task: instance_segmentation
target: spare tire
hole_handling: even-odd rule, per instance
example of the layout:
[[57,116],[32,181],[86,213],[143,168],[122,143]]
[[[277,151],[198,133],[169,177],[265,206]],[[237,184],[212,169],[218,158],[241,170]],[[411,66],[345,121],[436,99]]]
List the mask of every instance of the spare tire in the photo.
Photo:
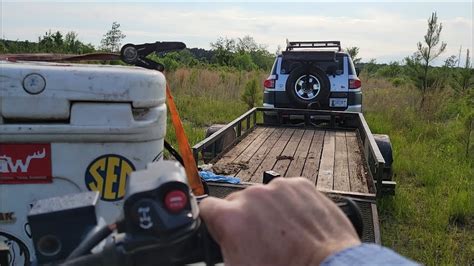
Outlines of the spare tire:
[[327,109],[329,103],[330,87],[330,82],[325,72],[320,68],[313,66],[299,66],[292,71],[289,76],[286,85],[286,92],[290,100],[296,107],[305,108]]

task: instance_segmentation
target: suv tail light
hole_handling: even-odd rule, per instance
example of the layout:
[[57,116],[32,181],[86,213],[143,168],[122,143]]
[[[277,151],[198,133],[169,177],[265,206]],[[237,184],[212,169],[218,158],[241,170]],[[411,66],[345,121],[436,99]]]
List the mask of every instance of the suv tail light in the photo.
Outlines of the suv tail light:
[[349,89],[359,89],[361,86],[361,81],[358,79],[350,79],[349,82]]
[[271,89],[275,88],[275,79],[267,79],[265,80],[263,86],[264,84],[265,89]]

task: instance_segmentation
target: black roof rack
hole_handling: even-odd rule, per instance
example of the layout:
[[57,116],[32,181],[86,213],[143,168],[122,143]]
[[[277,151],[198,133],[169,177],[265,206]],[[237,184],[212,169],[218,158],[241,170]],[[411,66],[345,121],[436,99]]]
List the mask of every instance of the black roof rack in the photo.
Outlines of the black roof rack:
[[307,49],[316,48],[314,49],[321,48],[337,48],[339,52],[340,50],[341,52],[341,46],[340,41],[288,41],[287,39],[287,44],[286,51],[290,51],[296,49]]

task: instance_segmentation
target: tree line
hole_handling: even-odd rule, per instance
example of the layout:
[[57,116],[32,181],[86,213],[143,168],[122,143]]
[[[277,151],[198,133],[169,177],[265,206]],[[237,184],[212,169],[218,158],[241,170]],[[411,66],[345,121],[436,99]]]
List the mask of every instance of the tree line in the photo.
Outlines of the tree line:
[[[199,48],[188,48],[181,51],[171,52],[164,54],[156,55],[152,55],[156,60],[162,62],[168,70],[174,70],[179,67],[211,66],[221,67],[225,67],[248,71],[255,70],[263,70],[267,71],[271,68],[274,59],[274,55],[268,52],[264,46],[259,44],[250,36],[245,36],[241,38],[233,38],[221,37],[211,44],[211,50]],[[17,41],[0,39],[0,54],[15,53],[47,53],[70,54],[81,54],[97,52],[118,52],[126,35],[121,31],[119,23],[113,21],[111,29],[104,34],[99,46],[95,47],[93,44],[80,41],[76,32],[72,31],[65,33],[58,31],[53,32],[50,30],[38,38],[38,42],[22,41]]]
[[[450,56],[441,67],[433,67],[431,63],[445,51],[447,44],[441,41],[442,24],[438,22],[437,15],[434,11],[429,18],[427,31],[422,42],[418,42],[416,52],[412,55],[405,58],[400,62],[392,62],[388,64],[379,64],[373,59],[363,64],[358,56],[359,47],[348,47],[344,50],[352,57],[355,64],[369,78],[377,76],[387,78],[396,86],[411,84],[420,90],[422,96],[420,105],[423,106],[426,93],[430,91],[445,87],[448,85],[460,93],[465,93],[474,86],[473,73],[469,50],[466,50],[464,66],[458,66],[462,56]],[[265,46],[257,43],[253,37],[247,35],[241,38],[234,38],[220,37],[214,42],[210,43],[211,49],[189,48],[179,51],[151,56],[156,60],[164,64],[168,70],[172,71],[180,67],[206,67],[225,68],[248,71],[255,70],[269,71],[272,66],[275,56],[267,50]],[[51,53],[80,54],[96,52],[118,52],[125,36],[121,30],[119,23],[113,21],[111,29],[104,34],[98,47],[80,40],[77,33],[72,31],[65,33],[59,31],[53,32],[49,31],[39,37],[37,42],[4,40],[0,38],[0,53]]]

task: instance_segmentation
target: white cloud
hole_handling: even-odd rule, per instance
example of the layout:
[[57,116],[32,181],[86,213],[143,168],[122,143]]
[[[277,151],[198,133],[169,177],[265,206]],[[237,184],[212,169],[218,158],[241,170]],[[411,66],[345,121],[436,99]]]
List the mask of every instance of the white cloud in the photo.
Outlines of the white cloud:
[[[421,40],[426,30],[426,18],[408,19],[402,15],[375,8],[364,10],[364,15],[338,14],[330,16],[301,14],[295,13],[279,14],[266,10],[245,8],[234,5],[222,5],[207,9],[200,7],[195,9],[187,5],[155,3],[151,5],[76,3],[65,4],[59,3],[47,4],[4,4],[2,18],[4,36],[11,39],[25,39],[36,40],[38,36],[47,30],[76,31],[83,40],[97,45],[113,21],[118,21],[127,37],[125,41],[138,43],[160,40],[180,40],[186,42],[190,48],[196,46],[206,48],[221,35],[233,38],[251,34],[259,43],[266,44],[271,52],[275,51],[278,45],[284,46],[286,38],[293,40],[341,40],[344,47],[353,46],[360,46],[360,56],[367,60],[371,58],[382,58],[386,60],[401,59],[415,51],[417,42]],[[444,25],[442,39],[448,43],[447,55],[456,54],[460,45],[472,48],[472,18],[457,17],[441,21]]]

